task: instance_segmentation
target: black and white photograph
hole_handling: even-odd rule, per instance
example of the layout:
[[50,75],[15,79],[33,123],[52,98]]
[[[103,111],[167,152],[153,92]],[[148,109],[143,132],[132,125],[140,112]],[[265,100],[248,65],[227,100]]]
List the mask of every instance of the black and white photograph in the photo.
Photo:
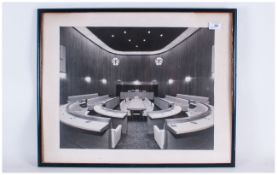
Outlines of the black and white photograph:
[[2,138],[2,166],[3,172],[28,172],[113,173],[172,173],[251,172],[275,172],[275,114],[276,79],[275,38],[276,4],[272,2],[214,2],[210,0],[201,2],[182,1],[132,2],[99,1],[93,0],[85,1],[35,2],[8,2],[2,2],[2,41],[3,73]]
[[234,14],[233,10],[216,12],[196,11],[187,11],[139,10],[119,11],[104,10],[83,12],[78,11],[57,11],[57,13],[41,10],[40,48],[41,86],[41,126],[40,159],[42,163],[59,163],[100,165],[153,165],[204,165],[208,164],[234,166],[234,130],[233,99],[234,53],[233,36]]
[[214,90],[213,77],[214,71],[213,67],[214,30],[207,28],[199,28],[185,27],[181,28],[162,26],[164,27],[95,27],[91,26],[77,27],[60,27],[60,148],[109,149],[191,149],[208,150],[213,149],[214,142],[213,113]]

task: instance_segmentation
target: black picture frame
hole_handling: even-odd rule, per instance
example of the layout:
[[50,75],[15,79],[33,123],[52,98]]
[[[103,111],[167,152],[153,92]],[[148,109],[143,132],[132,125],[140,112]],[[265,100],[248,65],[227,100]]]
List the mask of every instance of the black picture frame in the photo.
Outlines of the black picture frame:
[[[49,8],[45,9],[37,9],[37,57],[38,61],[37,68],[37,120],[38,143],[37,162],[39,167],[112,167],[135,168],[178,168],[189,167],[187,168],[196,167],[235,167],[235,161],[236,125],[236,95],[237,61],[237,9],[231,8]],[[86,13],[91,12],[95,13],[100,12],[135,12],[139,13],[144,12],[163,12],[167,13],[178,12],[190,12],[209,13],[209,12],[216,13],[231,13],[233,21],[232,22],[233,27],[232,36],[233,40],[232,77],[232,112],[231,151],[231,163],[211,163],[189,164],[172,163],[164,164],[151,164],[147,163],[143,164],[129,163],[131,164],[121,163],[117,164],[101,163],[47,163],[43,162],[42,137],[42,112],[41,107],[42,95],[41,86],[42,88],[41,72],[42,68],[41,61],[41,33],[42,28],[41,24],[42,20],[42,15],[45,13],[73,13],[71,12]]]

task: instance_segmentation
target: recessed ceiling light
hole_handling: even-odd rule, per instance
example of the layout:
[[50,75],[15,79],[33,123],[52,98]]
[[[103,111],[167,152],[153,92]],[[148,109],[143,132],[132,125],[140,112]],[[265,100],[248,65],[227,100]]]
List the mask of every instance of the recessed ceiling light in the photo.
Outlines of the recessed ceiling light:
[[131,42],[131,39],[128,39],[128,42]]
[[190,76],[186,76],[185,78],[185,82],[189,83],[192,79],[192,77]]
[[91,77],[90,76],[86,76],[85,78],[84,76],[84,81],[87,83],[91,83]]
[[114,38],[116,36],[112,34],[111,37]]
[[163,37],[163,34],[160,34],[160,37]]
[[136,80],[132,82],[134,83],[132,84],[137,85],[141,85],[141,82],[138,80]]
[[140,46],[136,45],[135,47],[138,48]]
[[146,42],[146,39],[143,39],[143,42]]
[[168,82],[169,86],[170,85],[174,83],[174,80],[173,79],[169,79]]
[[152,32],[149,30],[146,32],[149,34]]
[[102,79],[101,80],[102,84],[107,84],[107,80],[104,78]]
[[122,32],[125,34],[127,34],[127,31],[125,30]]

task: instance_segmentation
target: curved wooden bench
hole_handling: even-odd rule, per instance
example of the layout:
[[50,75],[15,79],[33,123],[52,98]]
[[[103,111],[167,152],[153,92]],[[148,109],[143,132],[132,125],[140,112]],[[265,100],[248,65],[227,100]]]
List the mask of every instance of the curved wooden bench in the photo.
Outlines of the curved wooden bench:
[[172,103],[172,102],[167,100],[163,98],[157,97],[155,97],[154,100],[154,104],[160,108],[161,109],[167,109],[171,107],[171,105],[172,107],[174,103]]
[[175,96],[181,98],[191,101],[195,101],[197,102],[209,104],[209,99],[208,97],[200,96],[193,95],[183,94],[178,94]]
[[[207,105],[203,103],[196,103],[196,107],[194,108],[188,108],[190,109],[186,112],[187,116],[188,117],[177,118],[171,121],[178,122],[183,122],[195,120],[209,115],[213,109],[213,107],[209,105]],[[169,122],[172,120],[170,119],[166,120]]]
[[113,98],[105,100],[102,102],[100,103],[102,103],[104,107],[111,109],[113,109],[117,106],[118,106],[120,101],[119,98],[120,97],[113,97]]
[[148,112],[147,122],[148,128],[148,133],[151,134],[153,133],[153,126],[156,125],[160,127],[163,127],[165,122],[165,119],[171,117],[172,117],[178,114],[182,111],[182,108],[180,106],[176,105],[172,105],[172,106],[166,109],[155,111]]
[[75,104],[70,104],[64,105],[60,107],[60,122],[61,142],[61,146],[66,144],[67,142],[71,142],[71,144],[78,143],[79,146],[87,148],[96,148],[100,145],[101,148],[115,148],[121,136],[121,131],[122,125],[118,125],[114,130],[111,126],[111,119],[102,117],[95,116],[91,116],[84,114],[79,113],[75,111],[70,110],[75,109],[70,106]]
[[86,99],[94,98],[98,96],[98,93],[93,93],[95,94],[86,94],[80,95],[68,96],[68,103],[70,103],[81,100]]
[[206,111],[202,113],[191,117],[186,119],[170,119],[166,120],[166,126],[172,133],[176,135],[185,134],[193,132],[195,132],[207,129],[208,128],[213,127],[214,123],[213,114],[213,110],[210,108],[208,112]]
[[[161,129],[157,126],[153,126],[154,133],[154,137],[161,149],[168,148],[177,149],[183,144],[192,140],[196,143],[202,144],[209,139],[207,138],[213,139],[213,128],[214,124],[213,117],[213,108],[212,106],[200,103],[197,103],[197,106],[202,106],[198,109],[204,110],[188,117],[172,119],[166,119],[164,129]],[[211,145],[207,145],[207,148],[211,148],[214,144]],[[213,140],[208,142],[213,143]]]
[[95,98],[88,99],[87,103],[88,109],[89,110],[93,110],[94,106],[101,103],[105,103],[107,101],[111,99],[108,95],[102,95],[104,96],[99,96]]
[[164,99],[181,107],[182,109],[182,111],[188,111],[189,105],[189,101],[185,99],[180,98],[172,96],[166,95]]
[[149,118],[154,119],[159,119],[171,117],[178,114],[182,111],[182,108],[181,107],[177,105],[173,105],[173,106],[167,109],[160,110],[156,111],[152,111],[148,113]]
[[118,100],[118,97],[116,97],[109,100],[114,100],[111,102],[108,100],[99,104],[94,106],[94,111],[102,116],[111,118],[112,120],[112,126],[122,125],[122,133],[126,134],[127,132],[128,127],[127,112],[116,110],[105,107],[107,103],[111,103],[112,104],[106,106],[110,106],[110,107],[115,105],[114,102]]
[[66,105],[66,109],[68,113],[75,115],[75,114],[78,115],[76,114],[85,115],[87,112],[87,107],[84,108],[80,106],[79,102],[72,102],[74,103],[70,103]]
[[[70,126],[85,130],[89,131],[98,132],[102,132],[109,128],[110,120],[111,119],[107,119],[100,117],[86,117],[81,115],[81,118],[79,114],[74,114],[74,112],[68,113],[65,109],[60,111],[60,121],[65,124]],[[63,108],[67,108],[65,107],[60,107]]]
[[94,110],[95,112],[104,116],[106,116],[114,118],[120,118],[122,119],[126,117],[127,113],[122,111],[110,109],[103,106],[103,104],[99,104],[94,106]]

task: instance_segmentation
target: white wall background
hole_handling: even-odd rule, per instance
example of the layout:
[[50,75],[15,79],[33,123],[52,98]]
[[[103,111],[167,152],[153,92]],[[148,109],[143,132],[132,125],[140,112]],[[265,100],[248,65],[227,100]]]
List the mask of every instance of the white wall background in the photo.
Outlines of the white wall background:
[[[36,55],[37,39],[37,18],[36,8],[73,8],[82,7],[89,8],[112,7],[174,7],[181,8],[199,7],[203,8],[207,7],[212,8],[237,8],[238,10],[237,74],[237,105],[236,168],[195,168],[161,169],[160,171],[179,171],[200,172],[211,171],[222,172],[226,171],[231,172],[246,172],[274,171],[274,75],[274,3],[226,3],[222,4],[218,3],[186,3],[132,4],[112,4],[78,3],[69,3],[65,4],[59,3],[31,3],[27,4],[15,3],[7,3],[3,5],[3,171],[52,171],[57,172],[64,171],[68,172],[105,171],[132,171],[132,169],[105,169],[99,168],[95,169],[85,168],[37,168],[37,111],[36,106],[37,90],[36,71],[37,59]],[[134,169],[137,171],[159,171],[153,168],[151,169]]]

